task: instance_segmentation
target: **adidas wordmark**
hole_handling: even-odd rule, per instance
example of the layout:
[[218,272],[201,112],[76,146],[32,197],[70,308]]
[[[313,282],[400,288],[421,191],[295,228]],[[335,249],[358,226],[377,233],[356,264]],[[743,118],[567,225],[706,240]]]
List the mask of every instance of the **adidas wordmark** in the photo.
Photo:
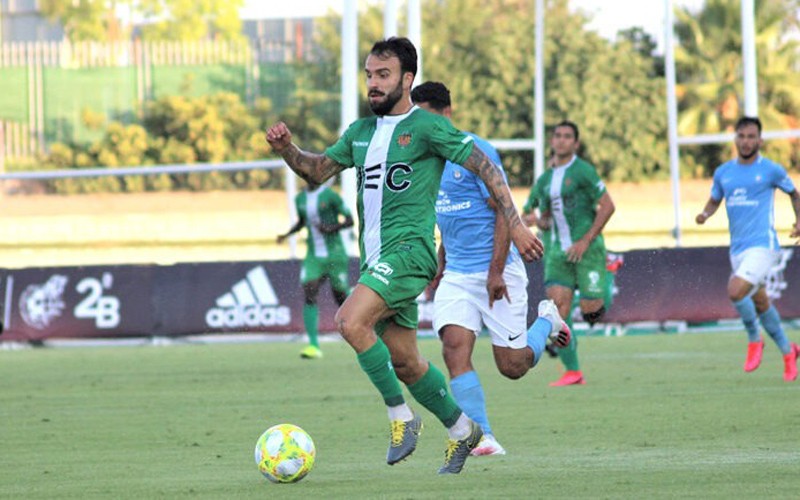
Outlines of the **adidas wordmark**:
[[230,291],[217,298],[215,307],[210,308],[206,313],[206,324],[212,328],[230,328],[287,325],[291,320],[291,312],[289,307],[280,305],[275,291],[263,266],[259,266],[248,271],[246,278],[239,281],[232,286]]

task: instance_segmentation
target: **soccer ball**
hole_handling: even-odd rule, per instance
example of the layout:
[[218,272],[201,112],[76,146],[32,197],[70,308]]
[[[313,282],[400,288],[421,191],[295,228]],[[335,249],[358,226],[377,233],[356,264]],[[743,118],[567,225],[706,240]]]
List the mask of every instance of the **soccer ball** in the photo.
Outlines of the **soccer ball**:
[[299,481],[309,473],[314,464],[316,452],[314,444],[310,436],[301,428],[292,424],[280,424],[267,429],[259,438],[255,447],[255,461],[261,473],[270,481],[276,483],[291,483]]

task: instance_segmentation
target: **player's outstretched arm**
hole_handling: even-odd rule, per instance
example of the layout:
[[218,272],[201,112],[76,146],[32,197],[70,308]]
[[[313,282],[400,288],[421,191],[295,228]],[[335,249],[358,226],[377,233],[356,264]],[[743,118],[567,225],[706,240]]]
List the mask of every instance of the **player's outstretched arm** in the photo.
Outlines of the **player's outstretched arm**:
[[696,216],[696,223],[701,225],[713,215],[719,207],[721,203],[721,200],[716,200],[713,198],[709,198],[702,212]]
[[296,223],[286,233],[282,234],[277,237],[277,243],[281,243],[289,236],[299,231],[304,227],[305,223],[304,219],[301,216]]
[[328,234],[330,233],[334,233],[353,226],[354,222],[351,216],[345,216],[344,221],[333,224],[320,224],[318,227],[322,233]]
[[289,167],[299,176],[305,180],[317,184],[321,184],[347,167],[336,162],[324,155],[303,151],[292,142],[292,135],[285,123],[279,122],[266,130],[266,140],[275,152],[280,154]]
[[497,213],[503,216],[507,222],[512,240],[525,260],[531,261],[541,258],[543,251],[542,243],[523,223],[514,204],[510,190],[500,170],[485,153],[477,147],[473,147],[471,154],[463,164],[464,167],[480,176],[490,193],[497,207]]

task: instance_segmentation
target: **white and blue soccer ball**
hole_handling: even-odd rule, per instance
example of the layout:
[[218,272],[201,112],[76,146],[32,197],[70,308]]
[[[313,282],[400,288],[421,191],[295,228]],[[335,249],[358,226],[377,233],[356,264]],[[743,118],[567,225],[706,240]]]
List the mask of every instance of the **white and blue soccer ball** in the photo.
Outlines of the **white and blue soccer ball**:
[[301,428],[292,424],[281,424],[268,428],[259,438],[255,447],[255,461],[261,473],[270,481],[276,483],[293,483],[299,481],[309,473],[314,464],[316,453],[314,444],[310,436]]

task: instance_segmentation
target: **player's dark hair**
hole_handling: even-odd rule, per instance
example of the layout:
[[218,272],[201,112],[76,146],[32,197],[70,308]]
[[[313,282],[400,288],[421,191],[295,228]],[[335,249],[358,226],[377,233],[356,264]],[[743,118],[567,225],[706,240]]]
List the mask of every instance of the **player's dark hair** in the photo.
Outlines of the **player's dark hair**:
[[427,81],[412,89],[411,94],[411,99],[415,104],[426,103],[432,108],[438,111],[442,111],[446,108],[451,106],[450,90],[441,82]]
[[576,141],[579,140],[579,131],[578,127],[574,122],[567,120],[563,120],[554,126],[553,130],[554,130],[560,127],[567,127],[571,128],[574,134]]
[[399,59],[402,73],[410,72],[415,76],[417,72],[417,52],[413,44],[408,38],[402,37],[390,37],[390,38],[378,41],[372,47],[370,54],[383,59],[388,57],[395,56]]
[[758,117],[753,117],[743,116],[738,119],[735,125],[735,130],[738,131],[741,127],[749,125],[756,125],[760,136],[761,135],[762,129],[762,123]]

